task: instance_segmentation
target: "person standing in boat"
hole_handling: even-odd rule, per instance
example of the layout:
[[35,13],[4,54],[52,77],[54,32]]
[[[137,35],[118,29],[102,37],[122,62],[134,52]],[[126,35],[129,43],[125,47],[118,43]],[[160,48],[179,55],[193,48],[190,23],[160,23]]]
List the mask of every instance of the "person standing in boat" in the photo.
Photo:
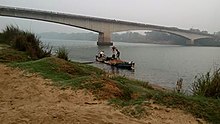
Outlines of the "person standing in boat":
[[120,59],[120,52],[116,47],[116,55],[117,59]]
[[112,51],[113,55],[112,53],[112,59],[119,59],[120,55],[120,51],[114,46],[112,47]]
[[176,87],[177,92],[180,93],[180,92],[182,88],[183,79],[181,78],[177,80]]
[[114,45],[112,48],[112,59],[116,59],[116,55],[117,51],[116,53],[116,47]]

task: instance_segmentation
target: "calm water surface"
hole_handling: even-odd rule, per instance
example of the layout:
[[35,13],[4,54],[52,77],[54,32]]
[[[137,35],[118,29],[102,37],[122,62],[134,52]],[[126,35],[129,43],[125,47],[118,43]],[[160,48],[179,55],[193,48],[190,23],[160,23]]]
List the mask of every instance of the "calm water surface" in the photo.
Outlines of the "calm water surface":
[[[135,71],[124,70],[113,68],[107,65],[98,63],[96,62],[92,65],[103,69],[110,72],[117,73],[140,80],[149,81],[150,83],[157,84],[161,86],[173,89],[178,78],[182,77],[184,82],[183,86],[185,90],[189,90],[190,85],[194,81],[194,77],[199,74],[204,73],[215,67],[220,67],[220,47],[197,47],[191,46],[165,45],[146,44],[136,43],[129,43],[115,42],[114,45],[120,50],[121,54],[121,59],[135,62]],[[69,51],[69,59],[77,61],[95,61],[95,56],[100,50],[104,50],[107,55],[111,57],[111,47],[103,46],[97,46],[95,41],[82,41],[64,40],[60,40],[42,39],[42,41],[48,43],[56,49],[58,45],[59,46],[65,46]]]

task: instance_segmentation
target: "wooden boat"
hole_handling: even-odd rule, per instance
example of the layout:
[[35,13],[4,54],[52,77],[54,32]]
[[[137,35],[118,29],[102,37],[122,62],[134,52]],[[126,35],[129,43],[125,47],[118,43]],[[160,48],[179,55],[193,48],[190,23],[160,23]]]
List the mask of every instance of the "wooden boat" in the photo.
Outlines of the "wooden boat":
[[133,70],[134,68],[135,63],[132,61],[129,62],[118,59],[113,59],[110,57],[100,57],[96,56],[96,61],[107,64],[113,66],[117,67],[118,68],[126,69]]

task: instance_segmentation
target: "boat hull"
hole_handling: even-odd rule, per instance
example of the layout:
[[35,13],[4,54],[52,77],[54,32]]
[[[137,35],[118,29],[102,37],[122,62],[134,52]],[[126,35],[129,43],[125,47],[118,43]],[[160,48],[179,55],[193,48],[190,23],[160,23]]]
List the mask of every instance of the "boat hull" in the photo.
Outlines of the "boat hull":
[[104,58],[100,58],[96,56],[96,61],[107,64],[113,66],[117,67],[118,68],[126,69],[133,70],[134,68],[135,63],[131,61],[131,62],[124,61],[119,59],[111,59],[110,57]]

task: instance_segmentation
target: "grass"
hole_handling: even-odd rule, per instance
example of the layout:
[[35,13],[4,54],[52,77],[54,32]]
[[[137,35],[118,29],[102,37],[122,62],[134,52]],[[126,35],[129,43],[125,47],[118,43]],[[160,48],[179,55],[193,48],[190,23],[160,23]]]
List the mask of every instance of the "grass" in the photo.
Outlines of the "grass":
[[[125,84],[130,91],[137,94],[136,97],[132,98],[128,100],[118,98],[110,100],[110,104],[114,104],[118,105],[122,107],[139,106],[139,107],[147,101],[154,100],[155,103],[166,106],[172,108],[178,108],[185,111],[190,113],[196,117],[201,118],[203,118],[209,122],[216,123],[220,123],[220,100],[218,99],[209,98],[198,96],[187,96],[183,94],[179,94],[174,92],[166,92],[154,90],[154,89],[150,87],[144,88],[142,85],[143,82],[129,80],[125,78],[118,77],[115,79],[124,84]],[[132,111],[135,111],[134,107],[133,109],[132,107]],[[137,115],[133,115],[133,116],[137,116],[138,114]]]
[[20,62],[29,61],[30,59],[30,58],[27,53],[22,51],[18,51],[12,48],[8,45],[4,44],[0,44],[0,62],[5,62],[3,63],[8,62]]
[[52,79],[54,81],[63,81],[72,79],[72,77],[78,77],[87,76],[94,73],[95,74],[101,74],[102,71],[97,69],[95,70],[98,70],[93,72],[90,70],[86,70],[86,72],[84,68],[87,66],[83,65],[79,66],[78,67],[79,63],[72,64],[72,63],[65,61],[52,57],[47,57],[49,58],[45,58],[38,60],[34,61],[30,61],[21,63],[12,63],[11,65],[15,67],[15,66],[18,67],[25,69],[31,72],[36,72],[45,77],[46,78]]
[[67,74],[62,72],[58,72],[54,70],[58,70],[58,66],[54,63],[53,64],[50,60],[49,62],[45,57],[44,59],[33,61],[26,62],[22,63],[15,63],[11,65],[14,66],[19,67],[25,69],[26,69],[31,72],[36,72],[45,77],[46,78],[52,79],[54,81],[60,81],[70,79],[70,76]]
[[210,122],[216,123],[220,123],[220,100],[216,99],[212,99],[204,97],[198,96],[185,96],[181,94],[171,93],[159,93],[155,95],[154,94],[153,98],[156,102],[157,103],[170,107],[178,108],[186,111],[192,114],[196,117],[201,118],[203,118]]
[[185,111],[190,113],[196,117],[199,118],[204,118],[206,121],[214,123],[220,123],[220,100],[216,99],[207,98],[203,97],[193,96],[185,96],[180,94],[174,93],[168,93],[170,92],[165,93],[160,91],[150,90],[146,90],[145,94],[142,95],[135,99],[125,100],[119,99],[121,98],[112,99],[110,100],[110,104],[115,104],[121,106],[119,107],[140,106],[146,102],[147,101],[153,100],[156,104],[158,104],[166,106],[170,108],[178,108]]
[[30,72],[38,73],[44,77],[45,78],[51,79],[52,81],[56,82],[55,85],[64,86],[69,86],[77,88],[81,88],[94,89],[94,87],[88,85],[92,85],[99,87],[97,83],[93,81],[94,77],[94,75],[100,75],[104,72],[102,70],[92,67],[85,65],[79,63],[73,62],[64,61],[64,60],[53,57],[47,57],[49,58],[45,58],[38,60],[25,62],[21,63],[22,62],[16,63],[11,63],[10,65],[13,67],[18,67],[29,71]]

